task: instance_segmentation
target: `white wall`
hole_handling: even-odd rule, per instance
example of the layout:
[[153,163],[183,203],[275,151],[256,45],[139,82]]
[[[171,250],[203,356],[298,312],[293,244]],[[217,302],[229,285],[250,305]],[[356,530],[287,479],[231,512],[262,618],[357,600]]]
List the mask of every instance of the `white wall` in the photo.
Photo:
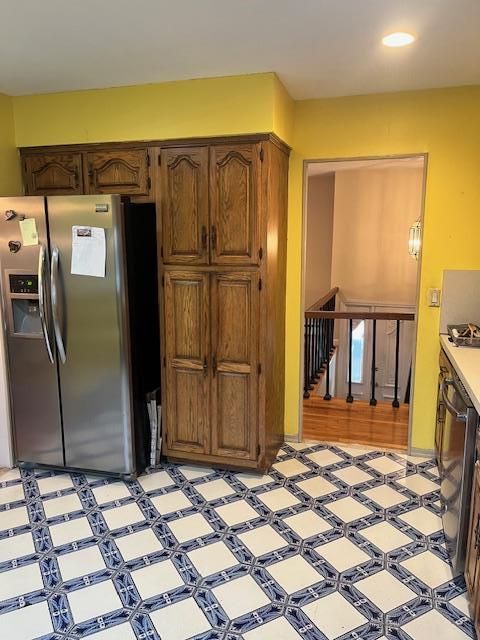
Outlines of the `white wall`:
[[408,255],[408,238],[409,228],[421,214],[423,174],[423,167],[392,167],[381,169],[356,169],[340,171],[335,174],[335,190],[331,280],[332,286],[339,286],[344,299],[401,304],[415,304],[417,262]]
[[330,174],[313,176],[309,177],[307,190],[306,241],[305,288],[305,307],[306,309],[331,289],[331,276],[333,224],[335,181],[335,174]]

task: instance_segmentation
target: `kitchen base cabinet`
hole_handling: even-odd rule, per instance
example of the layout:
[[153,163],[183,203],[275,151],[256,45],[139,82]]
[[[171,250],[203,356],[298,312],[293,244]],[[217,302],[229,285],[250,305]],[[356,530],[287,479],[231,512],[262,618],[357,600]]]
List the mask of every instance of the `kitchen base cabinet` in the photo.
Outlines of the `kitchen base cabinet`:
[[480,639],[480,444],[478,436],[477,438],[477,460],[475,466],[473,482],[469,531],[465,568],[465,578],[468,591],[469,601],[469,608],[470,614],[474,622],[477,635]]

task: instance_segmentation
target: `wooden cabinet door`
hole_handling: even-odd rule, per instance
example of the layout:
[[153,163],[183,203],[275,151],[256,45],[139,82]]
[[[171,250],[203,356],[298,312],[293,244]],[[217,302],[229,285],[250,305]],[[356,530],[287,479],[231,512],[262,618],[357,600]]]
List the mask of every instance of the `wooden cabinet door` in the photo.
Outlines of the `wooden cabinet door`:
[[161,150],[161,202],[163,237],[162,244],[164,262],[172,264],[208,264],[208,147],[193,147],[191,148],[169,148]]
[[477,584],[477,591],[474,598],[471,617],[472,617],[474,624],[477,639],[480,637],[480,584]]
[[27,195],[81,195],[83,190],[81,153],[49,153],[47,154],[35,154],[23,156],[24,181]]
[[109,194],[116,193],[124,195],[141,196],[146,196],[150,194],[151,182],[149,171],[149,159],[148,148],[135,149],[101,150],[85,153],[86,172],[88,176],[87,183],[87,192],[91,194]]
[[260,177],[259,160],[260,146],[256,144],[238,144],[236,145],[213,145],[210,149],[210,201],[211,223],[211,260],[213,264],[247,265],[259,263],[258,247],[260,202]]
[[168,450],[195,453],[207,453],[209,446],[209,386],[210,382],[207,368],[209,351],[209,283],[207,274],[188,272],[166,272],[164,283],[164,305],[166,393],[166,409],[165,413]]
[[472,613],[476,606],[474,602],[480,595],[479,555],[480,555],[479,543],[480,539],[480,462],[477,460],[475,467],[472,490],[472,495],[469,530],[465,566],[465,578],[470,598]]
[[212,302],[211,306],[212,322],[212,423],[211,451],[213,455],[255,460],[258,456],[258,340],[259,300],[258,277],[257,273],[236,272],[212,275]]

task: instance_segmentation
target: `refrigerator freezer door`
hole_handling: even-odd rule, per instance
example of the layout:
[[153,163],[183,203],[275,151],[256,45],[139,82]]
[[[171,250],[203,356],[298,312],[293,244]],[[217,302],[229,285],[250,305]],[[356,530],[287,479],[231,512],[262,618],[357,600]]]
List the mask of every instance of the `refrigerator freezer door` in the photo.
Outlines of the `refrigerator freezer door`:
[[[134,466],[130,388],[129,379],[129,353],[126,299],[125,259],[121,203],[119,196],[55,196],[47,199],[52,259],[52,301],[57,347],[65,349],[58,361],[61,394],[66,465],[70,467],[117,473],[133,473]],[[72,247],[72,230],[74,226],[104,228],[106,244],[106,262],[105,277],[71,275]]]
[[[5,330],[9,379],[15,455],[17,461],[57,466],[63,466],[64,462],[58,382],[49,305],[49,269],[47,251],[48,244],[44,197],[20,197],[16,198],[0,198],[0,249],[2,300],[3,317]],[[24,245],[19,223],[22,216],[35,221],[39,244]],[[42,249],[45,254],[45,260],[39,260]],[[40,289],[43,285],[43,297]],[[49,352],[48,343],[52,346]]]

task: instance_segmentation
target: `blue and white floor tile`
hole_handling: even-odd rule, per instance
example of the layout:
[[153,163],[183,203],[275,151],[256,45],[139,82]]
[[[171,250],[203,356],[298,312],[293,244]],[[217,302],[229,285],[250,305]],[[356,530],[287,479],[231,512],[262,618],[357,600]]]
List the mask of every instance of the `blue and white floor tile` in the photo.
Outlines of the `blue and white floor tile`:
[[452,578],[445,549],[439,509],[438,474],[433,460],[352,447],[286,443],[270,473],[264,477],[167,463],[132,482],[107,481],[82,474],[56,474],[48,471],[12,470],[0,474],[0,637],[10,640],[59,640],[87,638],[94,640],[241,640],[385,640],[460,640],[474,637],[462,577]]

